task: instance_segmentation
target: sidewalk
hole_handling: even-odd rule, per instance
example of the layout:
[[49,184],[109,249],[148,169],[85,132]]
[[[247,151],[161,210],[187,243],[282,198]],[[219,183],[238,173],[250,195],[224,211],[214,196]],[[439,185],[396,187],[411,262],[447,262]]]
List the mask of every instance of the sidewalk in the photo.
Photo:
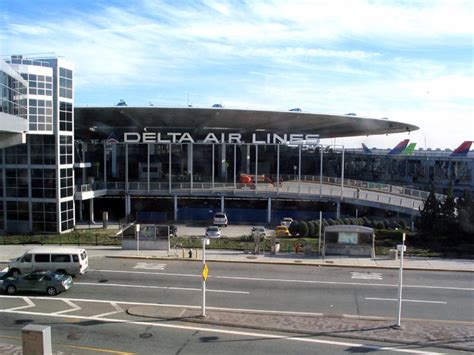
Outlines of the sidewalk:
[[444,322],[412,320],[402,320],[402,330],[394,329],[395,319],[373,319],[343,316],[315,316],[259,313],[255,312],[251,313],[239,310],[233,311],[223,311],[210,308],[206,309],[206,318],[200,317],[201,310],[194,308],[174,308],[163,306],[136,306],[128,309],[127,314],[158,320],[168,320],[225,326],[310,335],[360,339],[376,341],[385,341],[406,344],[408,349],[433,346],[474,352],[474,325],[467,322]]
[[[330,256],[323,259],[318,255],[305,256],[301,253],[279,253],[275,255],[265,254],[255,255],[241,251],[206,249],[206,261],[211,262],[248,263],[268,264],[343,267],[377,268],[398,269],[400,264],[399,260],[389,259],[385,256],[377,257],[375,259],[339,256]],[[192,249],[193,257],[189,259],[188,255],[189,249],[172,249],[169,256],[167,251],[163,250],[123,250],[119,247],[103,246],[79,246],[86,249],[90,257],[131,258],[131,259],[166,260],[201,261],[202,253],[200,249]],[[404,270],[417,270],[463,272],[474,272],[474,260],[468,259],[450,259],[434,258],[404,257]],[[20,256],[29,249],[39,247],[36,245],[6,245],[0,247],[0,263],[7,263],[12,259]]]

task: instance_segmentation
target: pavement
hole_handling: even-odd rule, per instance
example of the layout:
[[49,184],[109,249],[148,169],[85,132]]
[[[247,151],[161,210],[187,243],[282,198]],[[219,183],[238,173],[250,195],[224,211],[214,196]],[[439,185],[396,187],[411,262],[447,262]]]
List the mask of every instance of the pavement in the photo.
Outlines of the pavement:
[[[259,311],[251,312],[239,310],[231,311],[208,307],[205,317],[201,317],[201,310],[194,307],[173,308],[160,305],[160,306],[132,306],[126,311],[131,315],[159,320],[187,322],[290,333],[360,339],[378,341],[388,341],[403,344],[410,348],[439,347],[474,352],[474,322],[452,321],[439,321],[402,318],[402,329],[396,329],[392,326],[396,323],[395,318],[349,316],[343,315],[290,314],[286,312],[265,312]],[[331,256],[324,259],[317,255],[306,256],[301,253],[279,253],[275,255],[265,254],[255,255],[239,251],[217,250],[206,250],[206,261],[211,262],[222,262],[288,265],[310,265],[320,267],[385,268],[399,268],[400,261],[381,257],[373,259],[369,258],[339,257]],[[171,252],[154,250],[123,250],[119,247],[86,246],[90,258],[101,257],[155,260],[176,260],[202,262],[201,249],[191,249],[194,257],[188,258],[189,249],[172,249]],[[413,258],[404,258],[404,270],[415,270],[457,272],[474,272],[474,260],[463,259]],[[10,258],[18,257],[34,245],[7,245],[0,248],[0,262],[5,264]]]

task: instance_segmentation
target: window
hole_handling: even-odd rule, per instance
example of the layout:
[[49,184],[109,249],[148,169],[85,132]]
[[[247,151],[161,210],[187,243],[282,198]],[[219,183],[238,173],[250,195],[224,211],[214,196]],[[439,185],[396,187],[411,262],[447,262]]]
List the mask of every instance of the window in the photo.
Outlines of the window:
[[69,262],[71,261],[71,259],[70,255],[66,254],[51,254],[52,262],[56,262],[60,263]]
[[72,256],[73,258],[73,262],[79,262],[79,258],[77,254],[73,254]]
[[50,255],[48,254],[36,254],[35,257],[35,262],[49,262],[50,260]]
[[24,262],[31,262],[32,258],[32,255],[31,254],[28,254],[24,255],[21,261]]

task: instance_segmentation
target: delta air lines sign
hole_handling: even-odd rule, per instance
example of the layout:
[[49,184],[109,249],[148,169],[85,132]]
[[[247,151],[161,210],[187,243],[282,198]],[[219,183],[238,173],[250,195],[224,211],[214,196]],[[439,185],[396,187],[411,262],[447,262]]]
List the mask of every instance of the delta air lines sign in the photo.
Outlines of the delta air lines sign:
[[251,133],[249,141],[245,141],[241,133],[207,133],[207,135],[201,138],[195,137],[190,132],[144,132],[140,133],[136,132],[125,132],[123,142],[126,143],[176,143],[180,144],[191,143],[218,144],[244,144],[248,143],[253,144],[310,144],[314,145],[319,144],[319,135],[315,134],[291,134],[261,133]]

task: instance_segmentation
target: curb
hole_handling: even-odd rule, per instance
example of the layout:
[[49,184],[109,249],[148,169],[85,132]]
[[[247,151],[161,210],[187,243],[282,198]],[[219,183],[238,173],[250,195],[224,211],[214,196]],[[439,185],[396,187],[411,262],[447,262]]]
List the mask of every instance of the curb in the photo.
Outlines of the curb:
[[[270,261],[242,260],[216,259],[207,259],[206,262],[211,263],[222,263],[251,264],[276,265],[295,266],[333,267],[352,268],[379,269],[399,270],[398,266],[368,265],[347,264],[327,263],[314,263],[302,261],[291,262],[285,261],[276,261],[272,262]],[[187,262],[203,262],[199,259],[194,259],[174,257],[146,256],[109,255],[107,255],[106,258],[127,259],[158,260],[186,261]],[[428,271],[451,272],[460,272],[473,273],[474,270],[460,269],[433,268],[417,267],[410,267],[405,265],[403,270],[420,271]]]

